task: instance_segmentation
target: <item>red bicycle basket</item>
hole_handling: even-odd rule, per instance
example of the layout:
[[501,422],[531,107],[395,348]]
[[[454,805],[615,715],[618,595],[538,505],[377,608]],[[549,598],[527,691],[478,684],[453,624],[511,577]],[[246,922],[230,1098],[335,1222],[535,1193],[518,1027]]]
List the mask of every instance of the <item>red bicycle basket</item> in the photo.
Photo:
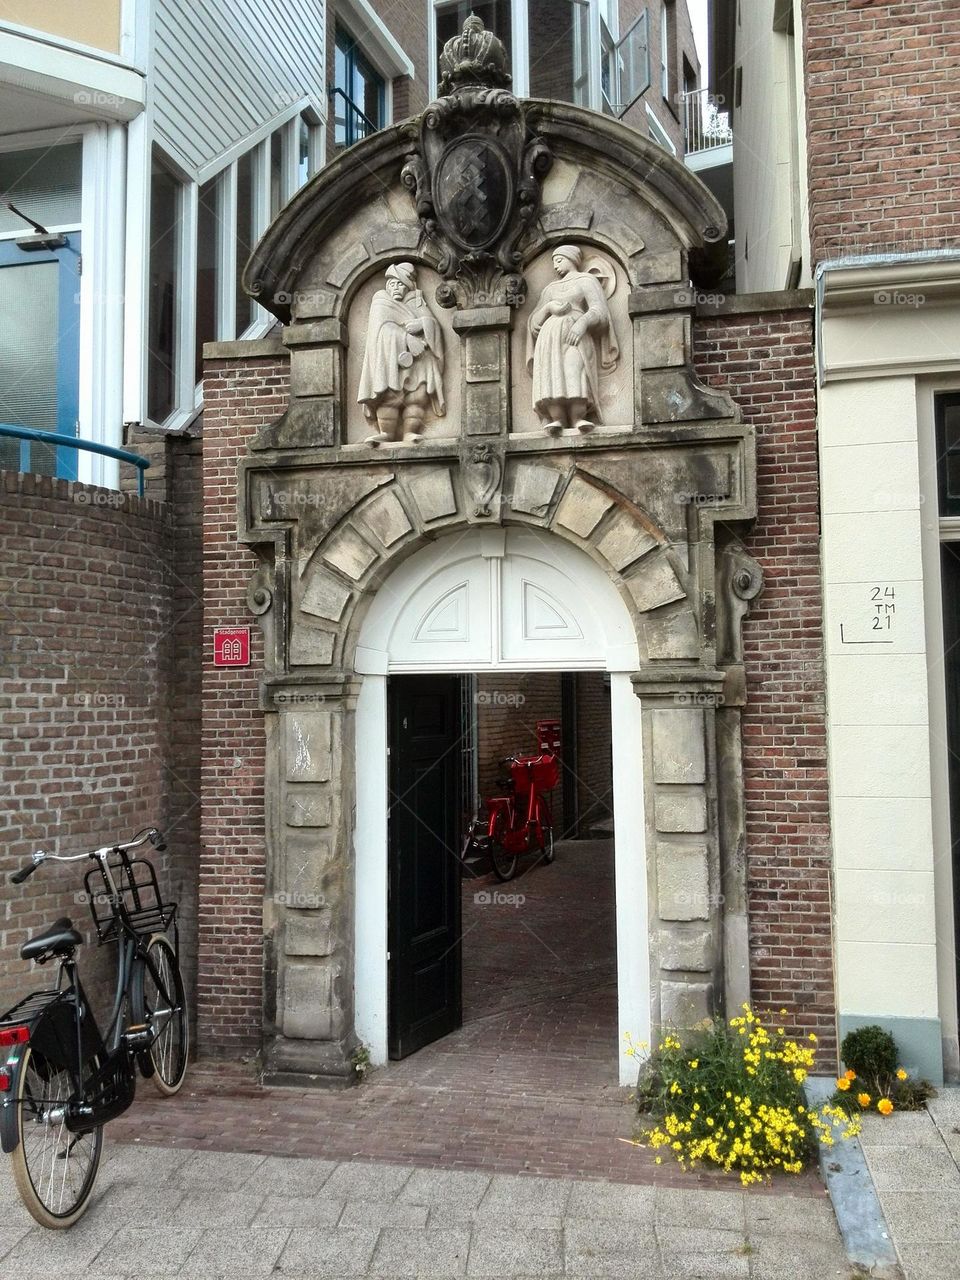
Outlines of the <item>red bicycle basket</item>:
[[560,771],[558,757],[550,752],[534,756],[518,756],[510,765],[515,791],[521,795],[529,791],[532,778],[539,790],[544,791],[551,790],[558,784]]

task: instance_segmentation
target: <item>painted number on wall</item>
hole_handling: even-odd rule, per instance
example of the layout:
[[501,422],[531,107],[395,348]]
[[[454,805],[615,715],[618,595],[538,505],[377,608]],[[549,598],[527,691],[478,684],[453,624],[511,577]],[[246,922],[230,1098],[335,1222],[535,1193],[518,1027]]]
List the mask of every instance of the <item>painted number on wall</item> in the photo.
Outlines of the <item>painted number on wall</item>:
[[873,643],[892,644],[897,607],[896,590],[892,585],[879,584],[870,586],[867,590],[867,598],[856,623],[840,623],[841,641],[846,644],[858,644]]

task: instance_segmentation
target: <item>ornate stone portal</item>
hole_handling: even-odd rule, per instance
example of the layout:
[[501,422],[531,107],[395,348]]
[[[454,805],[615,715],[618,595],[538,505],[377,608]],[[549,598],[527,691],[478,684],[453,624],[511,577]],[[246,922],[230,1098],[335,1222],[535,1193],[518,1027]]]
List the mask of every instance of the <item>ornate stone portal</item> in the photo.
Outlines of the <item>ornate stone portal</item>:
[[282,320],[292,370],[290,407],[255,438],[240,474],[240,536],[263,560],[249,596],[268,640],[262,693],[269,742],[265,1029],[270,1070],[346,1079],[353,1038],[356,639],[370,599],[396,566],[428,540],[471,525],[533,527],[578,547],[602,567],[630,611],[641,659],[632,680],[644,714],[643,762],[654,1022],[684,1026],[749,993],[738,709],[745,699],[739,622],[759,584],[756,567],[739,551],[736,530],[755,515],[754,440],[728,396],[700,384],[691,367],[690,257],[723,237],[724,214],[698,179],[657,146],[611,119],[559,102],[519,102],[509,91],[502,48],[473,18],[443,53],[442,96],[419,119],[382,131],[341,155],[282,211],[253,254],[244,277],[248,291]]

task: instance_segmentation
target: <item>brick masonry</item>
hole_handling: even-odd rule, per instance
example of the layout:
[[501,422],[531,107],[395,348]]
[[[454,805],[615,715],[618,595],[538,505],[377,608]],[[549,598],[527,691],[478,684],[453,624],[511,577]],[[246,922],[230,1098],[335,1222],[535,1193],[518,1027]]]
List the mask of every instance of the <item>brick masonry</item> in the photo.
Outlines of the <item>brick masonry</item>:
[[812,255],[815,261],[859,253],[956,248],[960,242],[960,101],[955,90],[960,56],[960,9],[954,0],[920,0],[908,5],[879,0],[805,0],[803,7]]
[[[53,479],[5,472],[0,475],[0,532],[5,550],[0,582],[2,608],[0,782],[6,800],[0,820],[0,874],[4,902],[0,941],[5,959],[0,974],[0,1004],[5,1005],[51,977],[14,958],[24,939],[62,915],[70,916],[89,942],[94,938],[88,905],[81,895],[84,868],[47,865],[22,886],[9,886],[8,877],[38,847],[67,854],[128,837],[143,825],[156,824],[172,831],[167,854],[154,856],[164,892],[184,902],[186,939],[194,935],[191,906],[196,854],[178,826],[184,805],[176,787],[183,782],[196,793],[185,772],[186,749],[175,728],[176,621],[192,608],[199,614],[199,599],[185,602],[173,567],[176,543],[170,510],[154,500]],[[112,978],[113,951],[85,948],[80,959],[88,990],[101,1012]],[[189,947],[186,978],[192,986]]]
[[[810,313],[802,310],[698,319],[696,326],[696,368],[707,383],[728,387],[758,432],[759,518],[744,544],[764,570],[765,587],[743,626],[749,700],[743,718],[753,992],[760,1006],[788,1009],[787,1025],[798,1032],[818,1034],[825,1064],[833,1059],[835,1044],[830,912],[830,847],[826,773],[814,381]],[[210,667],[212,627],[249,621],[246,584],[258,560],[236,542],[236,479],[238,462],[255,428],[279,415],[286,404],[286,367],[279,359],[208,361],[205,391],[204,569],[206,614],[203,775],[204,791],[200,905],[200,976],[198,994],[201,1048],[227,1055],[256,1049],[261,1030],[264,836],[263,801],[264,737],[256,685],[262,652],[256,626],[251,668],[219,670]]]
[[830,879],[831,854],[827,779],[815,387],[810,312],[798,311],[702,319],[696,324],[695,365],[707,384],[729,387],[745,418],[757,428],[758,520],[743,545],[764,570],[764,588],[742,625],[748,693],[742,720],[745,782],[752,991],[760,1006],[788,1009],[787,1029],[818,1035],[825,1064],[835,1053],[835,1016],[831,932]]

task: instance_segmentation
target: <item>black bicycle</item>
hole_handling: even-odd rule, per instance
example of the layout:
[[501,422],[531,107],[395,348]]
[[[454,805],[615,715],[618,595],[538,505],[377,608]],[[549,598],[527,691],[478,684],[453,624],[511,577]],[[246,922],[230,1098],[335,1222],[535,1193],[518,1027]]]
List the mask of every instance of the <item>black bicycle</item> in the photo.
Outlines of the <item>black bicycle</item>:
[[83,938],[66,917],[22,945],[20,957],[42,963],[58,961],[57,985],[31,994],[0,1017],[0,1148],[12,1157],[14,1180],[26,1208],[38,1223],[50,1228],[69,1228],[88,1207],[99,1167],[104,1124],[122,1114],[134,1101],[137,1069],[167,1096],[180,1090],[186,1074],[189,1045],[188,1014],[180,968],[176,904],[162,901],[154,867],[148,859],[130,857],[131,851],[148,843],[159,852],[166,848],[160,831],[152,827],[139,832],[131,841],[76,855],[56,855],[39,850],[10,880],[21,884],[45,861],[73,862],[91,858],[97,865],[84,876],[85,889],[100,944],[117,944],[116,993],[110,1023],[103,1036],[80,981],[75,953]]

